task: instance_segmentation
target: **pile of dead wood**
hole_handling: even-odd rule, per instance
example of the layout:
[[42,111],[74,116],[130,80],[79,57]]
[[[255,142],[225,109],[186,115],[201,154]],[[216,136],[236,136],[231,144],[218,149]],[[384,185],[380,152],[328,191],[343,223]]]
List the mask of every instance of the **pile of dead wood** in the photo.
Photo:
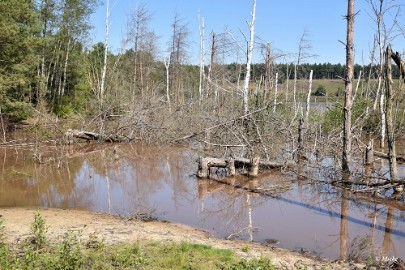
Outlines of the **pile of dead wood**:
[[107,135],[94,132],[85,131],[79,130],[69,129],[64,135],[64,139],[67,144],[72,144],[74,138],[89,141],[113,142],[128,142],[133,140],[133,138],[130,138],[125,136],[114,134]]

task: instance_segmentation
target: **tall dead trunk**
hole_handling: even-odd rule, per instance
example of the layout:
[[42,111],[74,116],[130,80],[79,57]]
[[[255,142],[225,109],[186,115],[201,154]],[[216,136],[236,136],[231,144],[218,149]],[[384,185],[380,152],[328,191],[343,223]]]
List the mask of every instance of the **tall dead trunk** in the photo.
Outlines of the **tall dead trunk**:
[[210,94],[211,96],[212,86],[213,88],[212,77],[213,69],[215,53],[215,40],[216,36],[214,32],[212,32],[211,34],[211,38],[210,55],[210,61],[208,71],[208,81],[207,98]]
[[297,114],[298,110],[296,95],[297,89],[297,65],[299,64],[295,63],[294,66],[294,77],[293,90],[293,94],[294,110],[295,114]]
[[274,94],[274,102],[273,113],[275,113],[277,105],[277,101],[278,89],[278,73],[276,73],[275,78]]
[[101,104],[102,104],[104,100],[105,90],[106,71],[107,69],[108,51],[109,31],[109,12],[110,14],[109,5],[109,0],[106,0],[106,14],[105,25],[106,29],[105,36],[105,45],[104,52],[103,65],[101,75],[101,80],[100,84],[99,97]]
[[352,137],[351,130],[352,125],[351,121],[352,111],[352,104],[353,100],[352,95],[352,83],[354,72],[354,27],[355,11],[354,13],[355,1],[353,0],[348,0],[347,25],[347,31],[346,54],[346,67],[345,90],[344,115],[343,144],[342,165],[342,170],[346,173],[350,173],[351,151],[351,141]]
[[264,84],[263,99],[265,99],[270,85],[271,71],[270,73],[271,63],[271,48],[270,43],[267,43],[266,51],[265,64],[265,73]]
[[393,98],[392,75],[391,58],[392,52],[390,47],[387,47],[385,60],[386,62],[385,72],[386,98],[385,108],[386,120],[387,137],[388,145],[388,152],[391,180],[397,180],[397,169],[396,154],[395,139],[395,135],[393,123]]
[[245,115],[248,113],[249,109],[249,104],[248,106],[249,98],[249,88],[250,76],[251,64],[253,55],[254,43],[255,28],[256,10],[256,0],[253,0],[253,6],[251,14],[252,18],[252,21],[247,25],[249,25],[250,37],[248,50],[246,68],[246,72],[244,84],[243,97],[243,110]]
[[286,68],[286,83],[285,96],[285,100],[286,104],[288,103],[288,99],[289,85],[289,75],[290,77],[289,70],[289,64],[287,61]]
[[308,123],[309,114],[310,104],[310,100],[312,89],[313,74],[313,70],[310,71],[309,82],[308,91],[307,96],[305,112],[305,124],[307,127]]
[[170,67],[171,59],[171,55],[170,53],[168,59],[164,63],[166,70],[166,96],[168,105],[170,111],[171,106],[170,93]]
[[200,15],[198,16],[199,22],[200,42],[200,68],[199,87],[199,98],[200,102],[202,100],[203,92],[204,69],[204,62],[205,54],[204,41],[205,43],[204,34],[205,25],[204,21],[204,17],[201,17],[200,19]]

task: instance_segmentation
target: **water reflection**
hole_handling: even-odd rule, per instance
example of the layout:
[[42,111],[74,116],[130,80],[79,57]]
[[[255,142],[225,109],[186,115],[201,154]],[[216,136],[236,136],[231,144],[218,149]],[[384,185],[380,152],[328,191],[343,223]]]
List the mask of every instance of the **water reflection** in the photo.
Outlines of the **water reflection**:
[[[313,254],[333,258],[347,259],[354,254],[356,239],[370,239],[370,246],[387,256],[405,256],[405,206],[400,202],[384,202],[377,199],[373,201],[365,195],[336,190],[328,183],[310,183],[305,179],[275,172],[265,174],[255,179],[239,176],[223,180],[220,172],[211,180],[196,178],[195,174],[197,167],[196,154],[188,150],[173,147],[169,148],[145,147],[133,144],[107,145],[92,144],[78,148],[70,148],[44,147],[40,149],[0,148],[0,207],[31,206],[40,206],[62,208],[72,208],[123,215],[131,215],[138,212],[152,213],[162,220],[186,224],[206,230],[218,237],[237,238],[265,243],[278,244],[282,247],[298,250],[307,250]],[[42,165],[34,163],[31,156],[36,151],[40,151],[45,161]],[[255,193],[249,192],[248,189],[257,189]]]
[[340,260],[347,260],[348,258],[349,236],[349,225],[348,221],[349,213],[349,202],[347,198],[348,192],[348,191],[344,189],[342,190],[341,201],[341,205],[340,226]]

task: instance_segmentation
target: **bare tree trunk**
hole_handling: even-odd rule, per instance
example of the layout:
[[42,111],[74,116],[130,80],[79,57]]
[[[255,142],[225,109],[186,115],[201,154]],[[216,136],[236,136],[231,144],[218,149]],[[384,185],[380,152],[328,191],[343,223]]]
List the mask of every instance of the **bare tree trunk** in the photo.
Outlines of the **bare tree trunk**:
[[204,21],[204,17],[201,17],[200,19],[200,15],[198,16],[199,22],[200,42],[200,68],[199,87],[199,99],[201,102],[203,94],[203,90],[204,70],[204,59],[205,55],[204,42],[205,42],[204,37],[204,32],[205,26]]
[[353,96],[353,103],[355,99],[357,94],[358,90],[361,80],[362,74],[362,70],[360,70],[357,83],[356,86]]
[[274,97],[274,102],[273,113],[275,113],[277,104],[277,100],[278,88],[278,83],[277,85],[278,79],[278,73],[276,73],[275,78]]
[[[369,98],[370,89],[371,79],[372,72],[374,64],[374,57],[377,44],[377,39],[375,36],[374,41],[373,48],[371,54],[371,60],[368,74],[366,90],[366,97]],[[367,107],[368,109],[368,104]]]
[[293,90],[293,94],[294,110],[295,114],[297,114],[297,109],[298,111],[297,104],[296,96],[297,84],[297,64],[294,64],[294,79]]
[[171,54],[169,54],[169,56],[167,60],[164,63],[166,70],[166,96],[169,107],[169,109],[171,108],[170,93],[170,76],[169,72],[170,70]]
[[108,50],[109,30],[109,16],[110,12],[109,7],[109,0],[106,0],[106,17],[105,24],[106,28],[105,37],[105,44],[104,55],[102,71],[101,76],[101,80],[99,93],[99,97],[101,104],[103,103],[105,92],[105,83],[107,66],[108,54]]
[[287,93],[285,93],[286,99],[286,104],[288,103],[288,99],[289,83],[289,74],[290,76],[288,69],[289,65],[287,61],[286,68],[286,88],[285,92]]
[[354,23],[355,11],[354,13],[355,1],[353,0],[348,0],[347,27],[346,57],[346,67],[345,90],[344,117],[343,143],[342,166],[342,170],[346,173],[350,173],[351,151],[351,131],[352,101],[353,101],[352,94],[352,83],[354,71],[354,30]]
[[59,94],[60,97],[64,95],[66,90],[65,91],[66,86],[67,76],[67,69],[69,57],[70,47],[71,41],[70,37],[67,44],[66,55],[64,65],[63,74],[63,78],[64,78],[62,83],[61,92]]
[[249,104],[248,106],[249,97],[248,99],[249,94],[249,90],[250,74],[252,58],[253,54],[254,44],[255,24],[256,14],[256,0],[253,0],[253,6],[251,14],[252,18],[252,19],[251,23],[248,23],[249,27],[250,35],[249,45],[247,57],[246,70],[246,71],[243,94],[243,106],[244,114],[247,114],[249,110]]
[[211,39],[210,58],[210,62],[208,70],[208,82],[207,97],[212,94],[211,93],[213,84],[212,81],[212,75],[214,62],[215,52],[215,34],[213,31],[211,34]]
[[310,103],[310,98],[312,90],[312,84],[313,74],[313,70],[310,71],[309,81],[309,85],[308,89],[306,105],[305,114],[305,126],[309,125],[308,124],[309,113]]
[[[380,114],[381,120],[380,137],[381,135],[380,142],[380,146],[382,149],[385,145],[386,129],[386,113],[384,108],[385,106],[385,94],[386,89],[382,88],[381,90],[380,97]],[[382,77],[381,79],[381,84],[382,82]],[[375,99],[378,100],[378,98]],[[380,77],[379,80],[380,81]],[[378,83],[380,84],[380,82]]]
[[2,126],[3,140],[3,142],[6,142],[6,133],[3,119],[1,107],[0,108],[0,122]]
[[[376,93],[376,98],[373,106],[373,110],[376,110],[377,106],[378,98],[379,97],[382,83],[383,69],[383,48],[385,45],[385,40],[383,40],[382,34],[383,28],[382,30],[383,14],[383,4],[384,0],[379,0],[380,4],[378,10],[373,4],[373,9],[376,16],[377,24],[378,43],[379,47],[379,54],[380,68],[378,78],[378,83]],[[380,100],[380,105],[382,105],[383,101],[383,97]],[[382,123],[382,128],[384,124],[385,126],[385,121],[381,121]],[[380,108],[381,114],[382,114],[383,109]],[[381,96],[383,96],[383,93],[381,93]],[[381,132],[383,132],[383,129],[381,129]],[[384,127],[384,131],[385,133],[385,129]]]
[[395,139],[395,135],[393,123],[393,99],[392,76],[391,58],[392,52],[390,47],[387,47],[386,52],[385,84],[386,84],[386,102],[385,106],[387,135],[388,145],[389,166],[390,168],[391,180],[397,180],[397,169],[396,154]]
[[268,43],[266,48],[265,67],[265,73],[264,86],[263,99],[265,99],[269,88],[270,82],[271,73],[270,75],[271,56],[271,50],[270,43]]

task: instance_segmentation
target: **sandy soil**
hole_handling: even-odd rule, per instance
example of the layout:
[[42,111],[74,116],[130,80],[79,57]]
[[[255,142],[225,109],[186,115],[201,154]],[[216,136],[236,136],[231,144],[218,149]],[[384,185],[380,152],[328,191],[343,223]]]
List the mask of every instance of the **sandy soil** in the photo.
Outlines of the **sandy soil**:
[[[186,241],[192,243],[204,244],[219,248],[229,249],[234,251],[241,256],[251,258],[263,255],[270,256],[277,265],[284,269],[305,269],[300,267],[305,266],[309,269],[358,269],[359,265],[327,261],[309,257],[287,250],[276,248],[268,247],[258,244],[240,241],[216,239],[211,237],[208,233],[203,231],[194,229],[184,225],[167,223],[155,221],[150,222],[146,222],[134,220],[128,220],[108,215],[75,210],[41,209],[40,213],[46,219],[46,223],[49,227],[48,234],[49,239],[54,240],[61,239],[64,233],[68,230],[81,231],[84,240],[89,239],[89,235],[95,235],[101,239],[107,244],[122,242],[129,242],[155,240],[160,242],[171,241]],[[11,208],[0,209],[0,214],[3,218],[8,242],[14,243],[22,241],[31,235],[29,230],[36,209]],[[243,253],[242,248],[248,246],[248,251]]]

